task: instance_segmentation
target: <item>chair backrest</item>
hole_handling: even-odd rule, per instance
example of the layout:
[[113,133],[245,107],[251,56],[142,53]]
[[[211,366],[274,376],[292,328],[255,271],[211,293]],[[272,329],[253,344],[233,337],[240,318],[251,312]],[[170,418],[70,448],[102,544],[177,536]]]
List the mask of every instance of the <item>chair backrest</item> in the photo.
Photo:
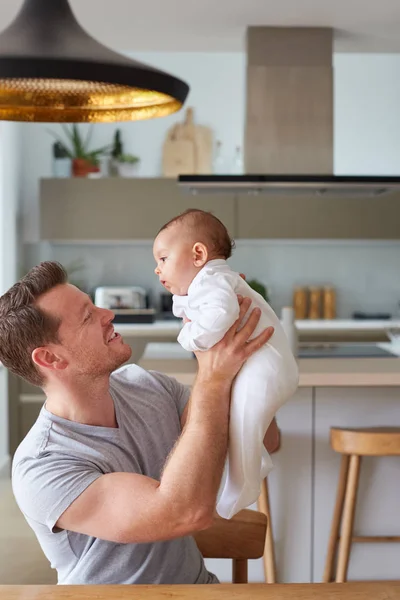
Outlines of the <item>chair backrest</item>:
[[198,532],[194,536],[197,544],[204,558],[225,558],[232,559],[232,583],[247,583],[248,576],[247,561],[251,559],[256,559],[263,556],[267,525],[267,517],[262,513],[247,509],[241,511],[230,520],[216,516],[214,523],[209,529]]

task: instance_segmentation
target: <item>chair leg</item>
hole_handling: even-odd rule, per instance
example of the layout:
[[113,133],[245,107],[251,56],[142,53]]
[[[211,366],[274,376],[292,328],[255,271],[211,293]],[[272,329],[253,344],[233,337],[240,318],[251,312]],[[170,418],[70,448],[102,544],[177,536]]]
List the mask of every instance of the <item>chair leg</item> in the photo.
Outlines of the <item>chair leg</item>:
[[340,471],[339,476],[337,493],[331,527],[324,573],[323,582],[326,583],[333,581],[334,577],[334,566],[339,536],[340,526],[342,517],[348,471],[350,457],[347,455],[342,455]]
[[351,455],[350,460],[348,477],[344,503],[343,518],[341,536],[339,544],[338,559],[335,582],[339,583],[346,582],[353,528],[355,510],[357,495],[360,467],[361,457],[357,455]]
[[272,523],[270,508],[268,484],[266,477],[261,484],[261,492],[258,501],[258,510],[266,515],[268,520],[267,525],[266,540],[263,558],[264,563],[265,581],[268,583],[276,583],[276,569]]
[[232,562],[232,583],[248,583],[248,561],[245,559],[234,559]]

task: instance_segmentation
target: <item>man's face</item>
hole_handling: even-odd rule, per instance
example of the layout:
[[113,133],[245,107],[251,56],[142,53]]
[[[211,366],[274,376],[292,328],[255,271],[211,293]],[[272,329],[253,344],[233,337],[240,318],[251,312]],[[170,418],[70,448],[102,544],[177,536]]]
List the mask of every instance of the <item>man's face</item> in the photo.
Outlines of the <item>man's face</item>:
[[64,284],[57,286],[39,298],[36,305],[47,313],[60,319],[60,324],[58,332],[59,343],[47,345],[49,350],[67,362],[68,375],[85,376],[99,376],[109,374],[129,359],[132,351],[119,334],[115,334],[112,322],[114,315],[111,311],[96,307],[88,296],[73,285]]

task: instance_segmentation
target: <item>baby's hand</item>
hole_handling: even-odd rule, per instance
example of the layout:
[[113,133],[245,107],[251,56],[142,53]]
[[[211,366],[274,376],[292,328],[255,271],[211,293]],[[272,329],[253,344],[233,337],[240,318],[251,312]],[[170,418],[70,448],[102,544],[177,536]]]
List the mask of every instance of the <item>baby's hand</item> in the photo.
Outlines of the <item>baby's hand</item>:
[[187,322],[188,323],[192,321],[185,316],[182,320],[184,326]]

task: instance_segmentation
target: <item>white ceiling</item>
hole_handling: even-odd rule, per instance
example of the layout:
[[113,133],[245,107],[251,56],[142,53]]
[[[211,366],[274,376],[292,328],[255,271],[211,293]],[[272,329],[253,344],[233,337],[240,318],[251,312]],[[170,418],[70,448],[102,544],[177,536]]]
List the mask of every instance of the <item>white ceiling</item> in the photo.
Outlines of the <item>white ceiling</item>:
[[[335,28],[335,50],[341,52],[400,52],[400,0],[151,0],[69,0],[78,19],[88,32],[105,44],[119,51],[243,51],[246,27],[250,25],[293,26],[326,26]],[[22,5],[22,0],[1,0],[0,11],[0,29],[6,28]]]

